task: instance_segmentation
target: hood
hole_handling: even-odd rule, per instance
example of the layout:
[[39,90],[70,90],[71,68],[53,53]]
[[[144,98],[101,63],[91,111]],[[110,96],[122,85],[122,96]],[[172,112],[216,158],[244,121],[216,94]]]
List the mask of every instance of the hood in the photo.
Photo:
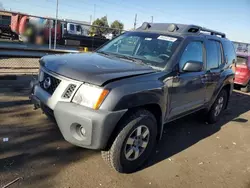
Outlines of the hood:
[[44,56],[40,61],[41,66],[48,70],[64,76],[72,79],[89,83],[94,84],[99,86],[103,85],[107,82],[113,80],[120,79],[124,77],[128,77],[150,73],[155,72],[155,70],[148,66],[124,60],[119,59],[114,57],[109,57],[96,53],[81,53],[77,54],[53,55]]

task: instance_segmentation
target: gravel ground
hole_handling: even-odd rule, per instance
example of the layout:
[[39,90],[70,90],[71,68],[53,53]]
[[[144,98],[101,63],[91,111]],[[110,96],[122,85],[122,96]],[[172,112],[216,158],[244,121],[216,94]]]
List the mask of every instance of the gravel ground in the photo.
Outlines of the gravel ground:
[[40,110],[34,110],[28,99],[28,92],[27,88],[30,77],[18,77],[18,80],[9,81],[5,80],[0,80],[0,187],[18,178],[21,178],[9,187],[23,187],[27,188],[36,187],[80,188],[85,187],[91,188],[102,187],[111,188],[115,187],[128,188],[135,187],[140,188],[149,187],[153,188],[172,187],[198,188],[203,187],[222,187],[231,188],[250,187],[250,123],[248,120],[250,117],[250,96],[238,91],[234,91],[228,109],[223,115],[221,121],[213,125],[208,125],[202,121],[198,114],[192,115],[166,125],[163,138],[157,146],[149,160],[142,169],[135,173],[129,174],[118,174],[108,167],[102,160],[99,152],[76,147],[64,141],[55,123],[51,122],[42,114]]

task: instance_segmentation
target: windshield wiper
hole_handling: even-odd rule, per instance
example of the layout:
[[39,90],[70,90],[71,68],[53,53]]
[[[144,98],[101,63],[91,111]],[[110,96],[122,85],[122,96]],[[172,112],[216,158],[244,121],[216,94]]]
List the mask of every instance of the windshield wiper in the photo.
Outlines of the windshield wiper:
[[145,64],[142,60],[132,57],[124,55],[118,54],[112,54],[115,56],[119,58],[127,60],[140,64],[144,64],[145,66]]
[[98,53],[108,56],[112,55],[111,54],[103,51],[95,51]]

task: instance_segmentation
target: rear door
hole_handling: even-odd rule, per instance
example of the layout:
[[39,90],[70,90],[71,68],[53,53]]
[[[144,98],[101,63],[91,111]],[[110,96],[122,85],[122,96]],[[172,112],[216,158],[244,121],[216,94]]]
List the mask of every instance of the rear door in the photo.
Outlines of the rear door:
[[221,45],[220,41],[214,40],[207,40],[206,43],[206,72],[202,79],[205,84],[206,88],[205,101],[208,102],[210,101],[214,93],[214,92],[218,85],[220,80],[220,76],[223,71],[223,67],[224,65],[223,61],[224,61],[222,53],[222,43]]

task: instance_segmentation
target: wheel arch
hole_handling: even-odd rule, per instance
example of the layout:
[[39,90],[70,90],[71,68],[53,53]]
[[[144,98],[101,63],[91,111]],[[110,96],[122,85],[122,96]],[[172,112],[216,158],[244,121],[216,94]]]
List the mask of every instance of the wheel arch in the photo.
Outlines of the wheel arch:
[[109,138],[105,148],[104,149],[105,151],[110,149],[110,148],[116,137],[122,129],[121,122],[123,121],[131,115],[135,113],[138,110],[143,109],[148,111],[153,114],[157,122],[156,129],[157,127],[157,139],[158,141],[161,137],[163,131],[162,116],[162,111],[160,105],[155,103],[151,103],[153,104],[148,104],[136,107],[135,107],[128,109],[128,110],[119,121],[117,124],[119,126],[116,126],[114,130],[112,132]]

